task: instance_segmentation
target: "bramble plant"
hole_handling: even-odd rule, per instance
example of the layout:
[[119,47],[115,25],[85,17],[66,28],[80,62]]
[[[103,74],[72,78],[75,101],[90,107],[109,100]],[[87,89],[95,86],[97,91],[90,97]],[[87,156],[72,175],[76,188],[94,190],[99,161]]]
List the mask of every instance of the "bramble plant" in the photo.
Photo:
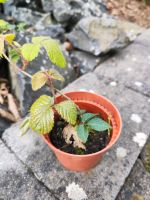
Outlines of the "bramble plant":
[[[57,71],[53,69],[39,71],[32,75],[26,72],[26,70],[30,62],[32,62],[38,55],[41,48],[44,48],[47,55],[52,63],[58,67],[62,68],[66,68],[66,61],[60,48],[58,43],[53,39],[49,37],[45,36],[32,37],[31,43],[26,43],[22,45],[15,41],[15,34],[10,32],[10,24],[3,20],[0,20],[0,56],[6,59],[10,63],[12,67],[30,78],[31,78],[32,89],[35,91],[39,89],[45,85],[49,87],[52,94],[52,96],[44,95],[41,96],[34,102],[29,111],[29,116],[25,118],[21,126],[22,134],[25,134],[30,128],[35,131],[41,134],[46,134],[51,132],[54,126],[55,120],[54,116],[59,114],[61,118],[65,120],[68,124],[63,130],[62,134],[65,139],[66,143],[71,144],[75,147],[86,149],[84,144],[87,142],[89,134],[91,134],[95,131],[97,132],[106,130],[109,132],[111,128],[110,123],[105,121],[101,119],[99,114],[87,113],[86,111],[82,110],[68,97],[55,87],[53,81],[56,80],[60,81],[64,81],[64,77]],[[56,102],[56,93],[62,95],[66,100],[59,103]],[[21,68],[17,64],[19,60],[22,64]],[[0,0],[0,4],[6,2],[5,0]],[[5,53],[7,48],[9,56]]]

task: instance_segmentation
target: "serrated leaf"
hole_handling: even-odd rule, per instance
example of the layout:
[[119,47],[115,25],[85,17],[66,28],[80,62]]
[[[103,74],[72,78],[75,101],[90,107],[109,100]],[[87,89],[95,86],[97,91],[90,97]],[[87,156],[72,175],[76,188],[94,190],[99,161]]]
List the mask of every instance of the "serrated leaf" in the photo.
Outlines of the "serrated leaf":
[[46,73],[45,75],[43,71],[40,71],[36,73],[32,76],[32,82],[31,80],[32,84],[32,89],[35,91],[39,89],[46,84],[46,83],[48,79],[48,76],[47,78]]
[[77,126],[77,132],[78,136],[83,143],[86,143],[89,135],[89,132],[87,127],[84,126],[86,125],[81,124]]
[[81,118],[81,121],[84,122],[85,122],[91,118],[97,115],[98,114],[88,113],[84,113]]
[[65,101],[64,101],[60,103],[55,105],[54,107],[58,113],[59,113],[61,117],[69,123],[73,125],[76,123],[77,117],[77,109],[75,103],[71,102],[73,101],[67,100]]
[[26,117],[22,123],[21,124],[20,129],[22,133],[21,135],[25,135],[27,133],[30,128],[30,117]]
[[108,123],[100,118],[94,118],[90,120],[87,122],[87,125],[92,129],[98,131],[104,131],[110,129],[111,127]]
[[[81,148],[85,150],[86,148],[78,136],[77,133],[76,127],[73,126],[69,124],[63,129],[63,136],[67,144],[71,144],[73,143],[73,146],[76,147]],[[74,140],[75,141],[72,141],[72,136]]]
[[35,101],[31,107],[30,112],[30,117],[31,117],[30,121],[30,125],[33,130],[41,134],[45,134],[50,132],[52,129],[54,125],[54,112],[51,106],[53,105],[54,101],[55,100],[51,97],[46,95],[42,95]]
[[12,43],[15,38],[15,34],[6,34],[5,36],[4,34],[5,42],[6,40],[9,44],[13,44]]
[[64,57],[62,52],[60,48],[58,43],[54,40],[53,39],[49,39],[49,40],[43,42],[43,45],[48,55],[48,56],[52,63],[60,67],[61,68],[65,68],[66,66],[66,62],[65,57]]
[[15,49],[11,49],[10,51],[9,49],[9,55],[12,61],[16,62],[20,59],[20,55],[19,54]]
[[21,52],[25,60],[30,61],[34,60],[38,55],[40,48],[40,46],[35,44],[33,44],[27,43],[29,44],[24,44],[21,48]]
[[48,75],[53,79],[61,81],[64,81],[64,77],[57,71],[53,69],[51,69],[47,71]]
[[32,40],[32,41],[34,44],[38,44],[44,47],[48,55],[48,56],[52,63],[62,68],[65,68],[66,66],[66,60],[63,54],[57,41],[49,37],[45,36],[41,36],[37,37],[33,37]]
[[0,37],[0,57],[4,51],[4,38],[2,37]]
[[36,36],[38,37],[33,37],[32,39],[32,43],[41,45],[42,46],[43,41],[48,40],[50,38],[46,36]]

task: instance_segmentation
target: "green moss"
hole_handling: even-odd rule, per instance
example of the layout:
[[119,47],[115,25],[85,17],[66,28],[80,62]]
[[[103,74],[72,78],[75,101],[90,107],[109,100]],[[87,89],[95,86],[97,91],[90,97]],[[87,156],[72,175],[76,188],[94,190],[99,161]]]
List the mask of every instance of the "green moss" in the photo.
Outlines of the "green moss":
[[150,146],[148,146],[147,149],[148,158],[144,165],[145,165],[145,167],[148,173],[149,172],[150,174]]

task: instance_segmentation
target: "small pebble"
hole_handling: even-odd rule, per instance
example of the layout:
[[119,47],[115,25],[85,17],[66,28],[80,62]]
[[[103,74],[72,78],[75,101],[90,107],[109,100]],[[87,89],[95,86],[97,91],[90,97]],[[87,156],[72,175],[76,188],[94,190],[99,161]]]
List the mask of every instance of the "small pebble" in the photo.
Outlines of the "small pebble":
[[88,91],[85,89],[79,89],[79,91]]
[[132,68],[127,68],[127,71],[130,71],[128,72],[132,71]]
[[132,61],[135,62],[137,61],[137,58],[136,57],[132,57]]

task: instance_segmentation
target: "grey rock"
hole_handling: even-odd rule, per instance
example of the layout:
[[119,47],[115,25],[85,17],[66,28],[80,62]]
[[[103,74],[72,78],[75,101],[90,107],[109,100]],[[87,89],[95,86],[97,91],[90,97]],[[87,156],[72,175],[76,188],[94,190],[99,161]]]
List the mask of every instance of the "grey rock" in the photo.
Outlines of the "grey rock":
[[26,8],[22,8],[12,7],[14,8],[10,8],[10,10],[9,15],[13,17],[17,22],[24,22],[28,25],[32,25],[32,26],[36,24],[45,14],[39,13],[41,12],[34,11],[30,9]]
[[36,179],[26,166],[21,163],[16,157],[4,144],[0,139],[0,190],[0,199],[11,200],[11,199],[16,200],[35,200],[33,199],[40,200],[55,200],[55,199],[49,191]]
[[78,68],[81,74],[84,74],[90,71],[94,70],[95,67],[102,61],[102,57],[95,56],[85,52],[81,51],[78,51],[76,50],[72,52],[70,56],[72,61],[73,66],[76,68]]
[[[75,182],[84,189],[89,199],[96,200],[114,200],[118,194],[125,180],[128,176],[134,164],[142,149],[138,144],[133,141],[136,132],[144,132],[148,137],[149,133],[148,129],[149,125],[150,110],[145,109],[148,98],[145,97],[140,94],[126,88],[122,84],[118,84],[118,87],[108,86],[107,82],[108,80],[103,79],[99,80],[95,72],[93,73],[89,73],[83,76],[68,86],[65,90],[66,91],[85,89],[89,91],[92,90],[106,96],[116,104],[120,111],[123,119],[123,123],[124,127],[119,140],[109,152],[104,157],[103,161],[95,168],[88,173],[77,173],[71,172],[65,169],[60,165],[47,145],[41,140],[40,136],[35,133],[30,131],[26,136],[20,138],[19,124],[14,125],[3,134],[3,139],[23,162],[33,170],[37,177],[41,179],[50,190],[52,190],[59,200],[67,199],[67,195],[65,189],[68,184]],[[138,124],[129,119],[132,113],[136,113],[137,111],[139,112],[144,123]],[[127,153],[123,158],[118,157],[116,153],[118,148],[123,147]]]
[[150,174],[148,174],[145,170],[143,165],[140,159],[138,159],[130,174],[125,183],[124,186],[120,192],[116,200],[124,200],[131,199],[135,196],[139,196],[144,200],[149,200],[150,195],[149,184],[148,185],[150,178]]
[[52,24],[52,20],[50,14],[51,13],[48,13],[46,14],[40,19],[39,20],[34,27],[35,29],[39,30],[43,30],[48,26]]
[[56,20],[57,21],[63,23],[68,21],[71,17],[71,7],[67,1],[63,0],[59,0],[55,1],[55,0],[53,2],[53,14]]
[[142,31],[142,29],[136,25],[133,24],[128,22],[116,20],[111,17],[106,16],[108,15],[103,15],[103,17],[101,18],[93,17],[89,17],[81,19],[75,27],[71,33],[67,34],[67,38],[71,41],[74,47],[82,50],[86,51],[95,55],[98,55],[102,53],[106,53],[111,50],[123,48],[129,44],[132,39],[133,41],[134,36],[138,34]]
[[[148,38],[150,37],[150,29],[148,30],[147,30],[141,35],[129,46],[123,50],[119,52],[112,58],[101,64],[97,67],[96,72],[99,76],[99,77],[103,76],[115,80],[113,81],[118,81],[123,83],[129,88],[133,90],[141,93],[149,97],[150,97],[150,81],[149,77],[150,71],[150,42]],[[150,101],[146,102],[149,104]],[[126,73],[127,77],[125,75]],[[112,69],[113,66],[113,71]]]
[[45,36],[43,35],[47,36],[51,36],[50,37],[58,39],[63,42],[64,40],[65,42],[65,38],[64,34],[65,36],[65,31],[61,24],[52,24],[48,26],[42,26],[41,25],[39,30],[39,26],[37,31],[36,34],[37,35],[41,36],[39,35]]

